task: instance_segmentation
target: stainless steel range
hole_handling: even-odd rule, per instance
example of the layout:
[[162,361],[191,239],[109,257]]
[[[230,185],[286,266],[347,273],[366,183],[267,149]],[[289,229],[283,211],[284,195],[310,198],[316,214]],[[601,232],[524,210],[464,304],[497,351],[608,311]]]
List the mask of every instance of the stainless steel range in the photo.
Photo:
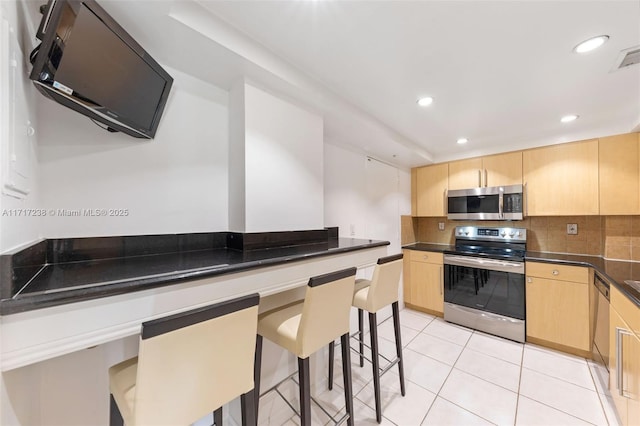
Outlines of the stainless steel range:
[[455,251],[446,252],[444,256],[444,320],[520,342],[525,342],[525,273],[526,229],[521,228],[460,226],[455,229]]

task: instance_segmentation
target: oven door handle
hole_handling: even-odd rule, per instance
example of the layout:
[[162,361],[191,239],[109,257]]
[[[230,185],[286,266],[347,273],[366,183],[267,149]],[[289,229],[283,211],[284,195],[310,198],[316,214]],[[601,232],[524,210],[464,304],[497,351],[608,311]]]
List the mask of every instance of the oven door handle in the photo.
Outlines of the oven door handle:
[[501,261],[501,260],[472,257],[467,256],[445,255],[444,258],[444,264],[451,265],[491,270],[524,274],[524,262]]

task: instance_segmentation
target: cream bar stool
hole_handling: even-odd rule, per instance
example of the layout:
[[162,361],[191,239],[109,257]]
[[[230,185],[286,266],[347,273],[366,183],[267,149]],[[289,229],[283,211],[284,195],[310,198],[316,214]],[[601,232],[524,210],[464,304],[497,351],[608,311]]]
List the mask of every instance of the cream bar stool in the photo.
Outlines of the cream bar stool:
[[[376,407],[376,419],[379,424],[382,419],[380,388],[380,377],[396,364],[398,364],[401,393],[405,397],[405,388],[403,358],[399,319],[398,290],[402,268],[403,253],[379,258],[371,280],[361,279],[356,280],[355,289],[353,297],[353,306],[358,309],[358,319],[359,329],[357,333],[359,344],[360,367],[364,365],[363,314],[366,310],[369,314],[370,337],[373,372],[374,392]],[[377,326],[377,312],[388,305],[392,307],[397,358],[389,361],[387,366],[381,371],[379,357]],[[328,381],[329,389],[333,388],[334,341],[329,345],[329,372]]]
[[[346,418],[349,425],[353,425],[353,400],[350,361],[350,353],[348,349],[349,329],[349,313],[354,289],[356,268],[347,269],[310,278],[304,300],[260,314],[258,322],[258,334],[256,342],[256,356],[254,381],[256,385],[256,398],[259,398],[262,345],[263,336],[292,353],[298,358],[298,374],[300,390],[300,408],[301,426],[311,425],[310,369],[309,360],[310,355],[340,336],[344,348],[342,352],[346,411]],[[256,399],[256,408],[259,405]]]
[[222,406],[241,395],[242,425],[256,425],[253,367],[258,311],[259,295],[255,294],[146,322],[142,326],[138,356],[109,368],[111,400],[110,425],[145,425],[189,425],[215,410],[214,416],[217,426],[221,426]]

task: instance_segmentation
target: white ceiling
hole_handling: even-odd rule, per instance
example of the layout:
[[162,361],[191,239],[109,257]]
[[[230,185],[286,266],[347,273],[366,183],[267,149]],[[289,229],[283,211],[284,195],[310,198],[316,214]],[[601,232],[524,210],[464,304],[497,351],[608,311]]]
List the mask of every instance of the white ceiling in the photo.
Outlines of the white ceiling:
[[[621,50],[640,45],[640,0],[566,1],[298,1],[214,1],[204,0],[130,1],[98,0],[153,56],[170,66],[226,88],[243,77],[322,113],[325,119],[326,140],[405,167],[452,159],[633,131],[640,123],[640,65],[612,71]],[[571,52],[575,44],[600,33],[611,37],[601,49],[582,55]],[[431,107],[419,108],[416,99],[426,94],[436,99]],[[581,117],[573,123],[561,124],[559,118],[573,112]],[[454,141],[463,136],[470,140],[464,147]]]

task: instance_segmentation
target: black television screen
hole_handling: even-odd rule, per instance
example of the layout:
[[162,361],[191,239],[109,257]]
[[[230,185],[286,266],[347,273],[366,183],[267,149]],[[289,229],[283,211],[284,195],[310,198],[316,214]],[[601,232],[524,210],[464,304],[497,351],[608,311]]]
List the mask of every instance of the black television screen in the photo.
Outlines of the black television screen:
[[31,78],[42,93],[60,103],[104,124],[113,130],[118,130],[135,137],[154,138],[173,80],[169,74],[152,58],[93,0],[50,0],[37,34],[42,38],[42,43],[35,57]]

